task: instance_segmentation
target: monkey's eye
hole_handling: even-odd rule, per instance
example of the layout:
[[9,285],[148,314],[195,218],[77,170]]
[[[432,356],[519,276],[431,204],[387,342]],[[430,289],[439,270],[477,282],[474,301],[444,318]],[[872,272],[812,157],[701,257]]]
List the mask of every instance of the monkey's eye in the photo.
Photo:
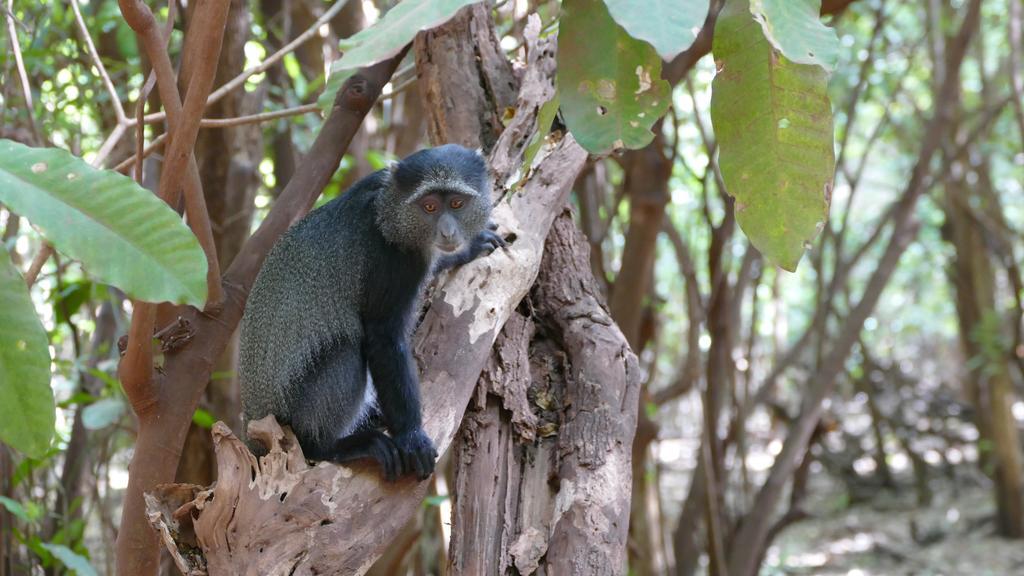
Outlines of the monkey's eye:
[[452,199],[450,203],[450,207],[453,209],[460,209],[464,204],[464,200],[456,198],[457,199]]
[[433,200],[428,200],[422,203],[422,207],[425,212],[432,214],[436,212],[438,208],[437,202]]

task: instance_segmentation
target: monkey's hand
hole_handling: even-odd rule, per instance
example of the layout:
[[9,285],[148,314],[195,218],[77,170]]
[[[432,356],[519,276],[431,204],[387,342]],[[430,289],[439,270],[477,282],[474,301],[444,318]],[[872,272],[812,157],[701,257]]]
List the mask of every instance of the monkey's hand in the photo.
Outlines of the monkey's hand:
[[446,255],[439,258],[435,264],[434,270],[435,274],[447,269],[463,265],[485,254],[489,254],[499,247],[506,248],[507,242],[495,232],[497,225],[491,222],[488,227],[477,235],[466,248],[456,254]]
[[489,222],[488,227],[477,235],[474,239],[470,250],[472,254],[471,260],[486,252],[489,253],[500,247],[503,248],[507,247],[506,241],[496,232],[497,228],[497,224],[493,222]]
[[418,480],[423,480],[429,477],[433,472],[438,454],[431,440],[420,427],[413,430],[395,436],[394,440],[400,452],[405,472],[409,473],[414,472]]

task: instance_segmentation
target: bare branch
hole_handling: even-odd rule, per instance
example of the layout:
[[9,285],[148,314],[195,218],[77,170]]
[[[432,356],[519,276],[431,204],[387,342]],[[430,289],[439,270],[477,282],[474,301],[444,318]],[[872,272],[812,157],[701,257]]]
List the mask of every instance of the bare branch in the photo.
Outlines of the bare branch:
[[15,20],[13,12],[13,0],[7,0],[5,15],[7,22],[8,34],[18,73],[28,117],[33,134],[38,145],[44,142],[34,116],[34,105],[29,81],[23,58],[22,53],[15,26]]
[[25,280],[29,289],[33,286],[44,264],[54,253],[53,247],[48,243],[44,243],[40,250],[36,255],[31,263],[29,268],[25,275]]
[[200,128],[226,128],[235,126],[265,122],[282,118],[312,113],[319,113],[321,109],[317,104],[309,104],[275,111],[249,115],[232,118],[208,119],[203,119],[200,124]]
[[90,58],[97,69],[110,96],[118,123],[120,127],[128,122],[123,106],[111,80],[99,56],[82,16],[78,0],[71,0],[72,7],[79,30],[85,42]]

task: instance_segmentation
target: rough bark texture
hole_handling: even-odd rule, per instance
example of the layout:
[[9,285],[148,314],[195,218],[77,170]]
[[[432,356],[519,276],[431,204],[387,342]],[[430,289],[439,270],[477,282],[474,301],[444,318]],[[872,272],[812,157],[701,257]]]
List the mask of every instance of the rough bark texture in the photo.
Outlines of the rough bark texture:
[[[445,132],[451,141],[493,147],[489,160],[499,198],[493,217],[510,246],[442,278],[430,299],[415,339],[415,355],[420,365],[426,430],[442,453],[454,437],[475,388],[477,401],[462,427],[457,448],[451,574],[547,573],[552,574],[624,574],[629,513],[631,447],[638,403],[639,373],[636,358],[605,307],[601,290],[590,272],[586,245],[566,212],[548,239],[544,241],[588,155],[568,135],[553,135],[541,150],[539,163],[522,188],[508,192],[503,184],[518,176],[523,150],[536,128],[536,114],[553,92],[554,54],[549,42],[538,42],[539,20],[527,32],[528,63],[514,116],[500,136],[482,134],[484,123]],[[378,470],[327,464],[307,465],[293,437],[270,420],[258,423],[249,433],[265,439],[272,451],[258,460],[221,424],[214,431],[219,467],[219,481],[213,489],[165,487],[149,497],[150,519],[187,574],[300,574],[365,572],[418,508],[427,486],[409,479],[381,486]],[[478,79],[474,85],[488,110],[501,110],[492,85]],[[530,306],[517,308],[536,280]],[[487,62],[484,56],[473,68],[494,71]],[[470,11],[472,20],[489,15]],[[433,125],[444,125],[435,113]]]
[[996,311],[996,277],[980,223],[971,214],[969,206],[973,188],[963,180],[947,184],[946,197],[946,221],[956,254],[951,276],[954,280],[957,312],[960,326],[960,339],[966,358],[984,360],[964,373],[963,384],[967,396],[975,407],[975,421],[980,434],[979,446],[989,443],[990,449],[979,449],[983,468],[989,469],[995,488],[998,531],[1005,537],[1024,538],[1024,481],[1022,471],[1020,439],[1012,411],[1014,400],[1014,388],[1010,373],[1009,356],[985,350],[982,340],[987,329],[989,338],[1001,332],[1003,315]]
[[552,230],[534,295],[538,312],[552,323],[566,352],[569,371],[567,382],[565,419],[559,432],[559,486],[547,561],[552,574],[621,574],[625,572],[629,515],[632,437],[636,426],[640,375],[636,358],[602,302],[600,290],[590,271],[586,243],[568,216],[564,213]]
[[530,297],[505,325],[496,342],[490,362],[478,386],[476,399],[462,425],[456,457],[452,547],[449,574],[623,574],[626,568],[626,544],[629,516],[632,438],[635,427],[640,374],[635,356],[609,316],[601,291],[591,272],[586,244],[567,211],[556,222],[548,238],[542,268]]
[[[650,301],[647,297],[652,283],[657,241],[663,227],[669,196],[668,185],[672,170],[672,160],[666,156],[660,121],[654,128],[655,140],[645,148],[627,153],[624,158],[624,194],[629,200],[630,214],[619,271],[612,289],[609,305],[613,318],[637,354],[643,351],[641,326]],[[650,475],[646,474],[647,460],[650,444],[657,438],[657,425],[638,409],[640,424],[633,446],[632,463],[632,508],[630,566],[640,574],[652,574],[664,572],[664,559],[656,488]]]
[[[172,508],[157,494],[150,507],[154,523],[176,534],[186,533],[192,523],[210,573],[265,574],[360,573],[366,570],[419,506],[427,484],[408,481],[382,486],[377,470],[321,464],[311,469],[296,455],[297,447],[285,440],[279,449],[258,461],[221,426],[215,428],[219,480],[214,490],[200,493],[189,513],[173,518],[159,512]],[[426,430],[442,453],[450,443],[500,327],[531,286],[539,268],[545,237],[587,155],[569,135],[548,145],[537,170],[521,191],[505,197],[493,211],[500,230],[510,241],[510,247],[472,263],[449,275],[435,292],[416,336],[415,355],[420,364]],[[521,160],[521,152],[536,122],[536,114],[543,101],[534,100],[535,90],[524,90],[515,118],[498,141],[490,158],[498,191]],[[534,81],[550,84],[554,56],[546,52],[536,63]],[[280,444],[283,434],[268,432]],[[173,527],[181,519],[187,526]]]
[[157,568],[158,553],[156,533],[146,530],[148,519],[144,494],[173,479],[194,410],[200,399],[217,357],[222,353],[241,318],[246,296],[270,247],[289,225],[308,211],[336,169],[349,140],[397,66],[400,56],[362,70],[346,82],[309,153],[304,158],[302,168],[289,183],[260,227],[233,261],[224,276],[225,302],[219,311],[207,313],[191,308],[183,309],[181,322],[190,332],[182,347],[165,354],[162,370],[151,375],[155,397],[150,404],[135,409],[139,420],[139,432],[131,465],[117,546],[119,574],[153,574]]
[[[254,205],[253,198],[260,180],[258,168],[263,156],[262,129],[258,123],[227,128],[202,130],[197,140],[195,151],[220,265],[226,270],[249,236]],[[222,85],[242,71],[245,63],[244,44],[250,38],[251,16],[243,0],[232,0],[216,77],[215,85]],[[237,382],[234,376],[237,341],[234,337],[217,362],[215,372],[232,376],[212,379],[206,390],[205,408],[232,427],[238,426],[239,403]],[[208,430],[193,424],[190,429],[177,475],[177,481],[206,485],[216,480],[211,438]],[[232,93],[206,109],[206,118],[231,118],[260,112],[263,108],[264,90],[248,92],[241,90]]]
[[420,88],[424,101],[429,103],[428,134],[432,143],[457,143],[470,147],[491,148],[502,130],[502,118],[506,107],[516,101],[517,84],[510,63],[505,57],[494,31],[487,3],[480,3],[464,9],[447,24],[418,36],[415,43]]

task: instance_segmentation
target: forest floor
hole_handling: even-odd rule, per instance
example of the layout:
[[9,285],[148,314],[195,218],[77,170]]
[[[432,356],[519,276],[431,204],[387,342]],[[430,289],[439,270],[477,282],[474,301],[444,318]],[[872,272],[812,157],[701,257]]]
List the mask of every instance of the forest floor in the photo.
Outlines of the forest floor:
[[[958,495],[947,489],[936,491],[932,506],[918,507],[911,488],[900,492],[881,491],[868,503],[837,509],[833,490],[831,511],[793,525],[778,537],[767,556],[762,576],[792,575],[837,576],[1024,576],[1024,543],[1000,538],[994,534],[994,504],[991,490],[981,487],[961,488]],[[828,502],[821,500],[819,510],[830,510]],[[807,508],[816,509],[810,502]]]

